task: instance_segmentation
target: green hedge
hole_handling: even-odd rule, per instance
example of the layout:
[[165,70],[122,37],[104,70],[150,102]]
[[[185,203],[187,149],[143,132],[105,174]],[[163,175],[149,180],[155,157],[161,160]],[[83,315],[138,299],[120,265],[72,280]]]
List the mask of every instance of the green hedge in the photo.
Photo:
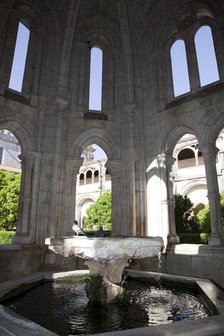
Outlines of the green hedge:
[[0,244],[8,244],[12,243],[12,239],[16,232],[14,231],[12,231],[0,230]]
[[[94,234],[99,230],[87,229],[84,228],[83,231],[85,232],[88,237],[94,236]],[[111,231],[109,230],[104,230],[103,233],[104,231],[104,236],[105,236],[107,237],[111,235]]]
[[180,243],[197,244],[208,244],[209,233],[178,233],[178,235],[180,238]]

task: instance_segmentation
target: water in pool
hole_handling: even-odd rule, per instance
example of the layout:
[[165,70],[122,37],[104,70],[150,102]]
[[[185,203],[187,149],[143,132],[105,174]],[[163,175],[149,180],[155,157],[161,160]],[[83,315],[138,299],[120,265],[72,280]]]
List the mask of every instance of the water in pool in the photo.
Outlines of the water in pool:
[[65,279],[59,281],[53,282],[45,282],[22,295],[8,301],[4,304],[20,314],[61,336],[84,335],[149,326],[150,325],[171,323],[186,319],[194,319],[208,317],[208,312],[196,295],[188,290],[170,289],[152,286],[147,283],[129,279],[126,283],[126,290],[124,301],[101,306],[98,304],[89,303],[85,291],[85,280],[76,281]]

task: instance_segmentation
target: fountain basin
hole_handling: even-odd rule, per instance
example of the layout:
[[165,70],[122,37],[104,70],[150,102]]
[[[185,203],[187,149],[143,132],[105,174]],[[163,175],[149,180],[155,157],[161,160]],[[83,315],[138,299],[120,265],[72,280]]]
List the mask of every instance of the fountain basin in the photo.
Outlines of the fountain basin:
[[[184,277],[167,274],[146,272],[127,269],[128,274],[133,278],[161,278],[167,281],[175,283],[180,286],[191,285],[198,287],[198,284],[204,284],[201,288],[205,297],[206,297],[205,301],[210,301],[215,307],[216,314],[221,314],[219,315],[196,320],[182,321],[172,324],[161,325],[161,326],[146,327],[108,332],[102,332],[94,335],[114,335],[134,336],[139,335],[150,336],[148,335],[159,336],[167,334],[179,336],[180,334],[187,336],[191,335],[198,336],[212,336],[223,335],[224,331],[223,313],[224,301],[223,292],[217,287],[210,280],[197,278]],[[29,321],[32,328],[27,329],[28,324],[24,322],[24,318],[19,315],[12,317],[12,313],[6,308],[0,305],[0,334],[2,330],[1,327],[4,327],[4,331],[9,333],[11,335],[22,336],[29,332],[29,336],[56,335],[56,334],[40,327]],[[40,278],[48,280],[59,278],[77,274],[79,276],[83,274],[87,275],[89,271],[72,271],[74,272],[58,273],[51,274],[49,273],[39,273],[27,275],[13,280],[8,281],[4,284],[0,284],[0,298],[5,296],[6,292],[10,293],[13,289],[15,295],[15,289],[18,289],[23,283],[39,282]]]
[[164,245],[162,237],[113,237],[91,238],[80,236],[76,236],[74,237],[62,237],[56,238],[52,237],[45,240],[45,243],[49,249],[56,253],[65,257],[73,255],[84,259],[86,264],[89,268],[91,276],[97,274],[101,275],[112,283],[120,283],[122,279],[122,274],[125,267],[129,265],[129,261],[133,259],[140,259],[150,257],[154,257],[158,255]]

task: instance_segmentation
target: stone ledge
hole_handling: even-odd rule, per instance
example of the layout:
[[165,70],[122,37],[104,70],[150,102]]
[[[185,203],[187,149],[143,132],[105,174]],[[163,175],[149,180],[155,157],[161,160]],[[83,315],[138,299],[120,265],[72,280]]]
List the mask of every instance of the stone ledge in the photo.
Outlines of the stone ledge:
[[6,98],[16,101],[25,105],[31,106],[30,105],[30,101],[20,93],[16,91],[10,89],[6,89],[8,90],[5,90],[4,94],[5,98]]
[[26,335],[33,336],[56,336],[56,334],[27,319],[11,311],[7,308],[0,306],[0,335],[9,336],[22,336]]

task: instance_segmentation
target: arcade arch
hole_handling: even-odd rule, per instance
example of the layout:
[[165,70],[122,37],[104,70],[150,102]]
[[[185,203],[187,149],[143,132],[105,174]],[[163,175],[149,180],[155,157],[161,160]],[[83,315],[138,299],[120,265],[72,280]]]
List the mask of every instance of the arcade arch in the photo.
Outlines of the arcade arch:
[[106,167],[107,159],[106,153],[100,147],[94,144],[88,146],[83,152],[81,156],[84,158],[83,163],[81,166],[77,175],[76,196],[76,218],[81,226],[85,225],[84,221],[84,217],[86,217],[86,211],[90,205],[94,204],[97,200],[100,195],[105,192],[111,191],[111,178]]
[[31,244],[39,242],[36,233],[36,229],[37,217],[32,216],[33,210],[34,212],[37,206],[38,185],[40,176],[38,168],[40,163],[41,158],[39,153],[35,151],[29,133],[25,127],[21,124],[11,119],[13,118],[8,118],[5,120],[0,120],[1,135],[6,136],[6,150],[3,154],[2,163],[6,166],[10,165],[14,173],[21,173],[21,184],[19,197],[18,216],[16,226],[16,234],[13,239],[14,243],[22,244],[25,243]]
[[[22,174],[20,158],[21,154],[21,149],[20,144],[18,140],[13,133],[6,129],[0,129],[0,147],[1,151],[0,164],[0,169],[3,173],[2,178],[6,177],[9,181],[9,178],[12,184],[9,189],[3,189],[8,186],[8,182],[3,180],[1,182],[3,193],[1,197],[1,206],[4,211],[4,219],[1,213],[0,227],[8,229],[13,230],[17,229],[18,225],[18,213],[20,200],[21,180],[21,172]],[[4,193],[8,192],[10,190],[10,198],[4,196]]]

